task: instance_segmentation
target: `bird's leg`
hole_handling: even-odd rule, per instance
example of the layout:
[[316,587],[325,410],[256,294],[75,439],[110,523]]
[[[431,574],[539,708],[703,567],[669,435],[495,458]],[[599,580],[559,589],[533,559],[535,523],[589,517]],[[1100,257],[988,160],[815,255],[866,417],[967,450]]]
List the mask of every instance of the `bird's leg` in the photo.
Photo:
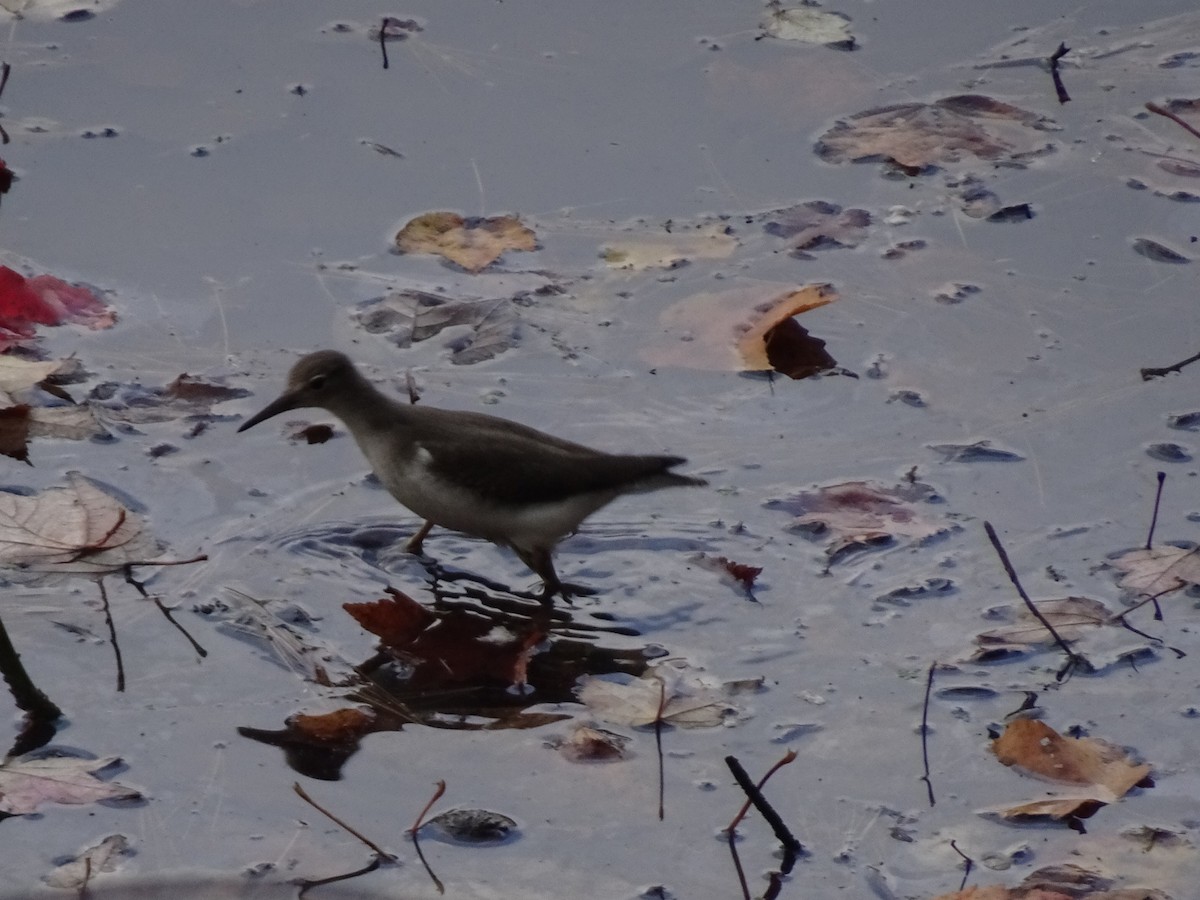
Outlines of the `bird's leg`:
[[553,566],[552,553],[549,549],[542,547],[534,547],[527,549],[514,547],[514,549],[525,564],[543,580],[543,591],[539,598],[542,603],[552,607],[554,594],[562,594],[564,600],[570,600],[565,588],[559,579]]
[[423,555],[423,541],[434,525],[432,521],[426,520],[418,531],[409,539],[405,545],[405,551],[416,555]]

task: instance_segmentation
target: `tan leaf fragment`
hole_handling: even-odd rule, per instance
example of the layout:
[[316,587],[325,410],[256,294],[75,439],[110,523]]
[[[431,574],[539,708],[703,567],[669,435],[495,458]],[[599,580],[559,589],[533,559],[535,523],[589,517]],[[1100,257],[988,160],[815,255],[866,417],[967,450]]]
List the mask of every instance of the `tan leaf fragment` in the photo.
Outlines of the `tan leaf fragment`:
[[104,574],[120,570],[126,564],[149,560],[160,555],[162,549],[156,539],[146,531],[141,517],[77,472],[68,472],[66,487],[53,487],[30,497],[0,491],[0,565],[40,575],[59,574]]
[[509,250],[532,251],[538,249],[536,234],[513,215],[487,218],[467,218],[452,212],[430,212],[410,220],[396,235],[395,244],[402,253],[427,253],[439,255],[473,274],[485,269]]
[[714,224],[678,232],[612,240],[605,243],[600,256],[611,268],[628,271],[641,271],[654,268],[669,269],[677,268],[694,259],[726,259],[739,247],[739,240],[726,233],[726,226]]
[[52,887],[74,890],[84,889],[98,873],[107,873],[115,871],[118,867],[122,858],[131,854],[128,838],[120,834],[114,834],[87,848],[76,857],[58,866],[46,875],[43,880]]
[[10,394],[30,388],[50,377],[76,368],[77,360],[70,358],[47,361],[31,361],[8,355],[0,355],[0,391]]
[[35,812],[44,803],[79,805],[114,799],[137,799],[142,795],[137,790],[115,782],[102,781],[93,774],[120,761],[118,756],[91,760],[74,757],[51,757],[47,758],[20,758],[0,764],[0,811],[12,815],[23,815]]
[[1168,545],[1162,545],[1149,549],[1139,549],[1126,552],[1108,560],[1111,566],[1124,574],[1117,583],[1124,590],[1134,594],[1152,595],[1180,589],[1190,584],[1200,584],[1200,548],[1186,549]]
[[1001,736],[992,743],[992,750],[1003,765],[1016,767],[1032,775],[1059,783],[1089,786],[1102,789],[1106,794],[1096,797],[1102,801],[1119,798],[1150,775],[1151,767],[1147,764],[1135,764],[1122,749],[1099,739],[1063,737],[1041,721],[1021,718],[1010,722]]
[[727,700],[727,692],[722,688],[670,669],[660,667],[639,678],[620,675],[600,677],[591,675],[582,679],[576,693],[579,699],[595,715],[613,723],[634,726],[647,726],[659,721],[684,728],[711,727],[723,724],[729,716],[737,711]]

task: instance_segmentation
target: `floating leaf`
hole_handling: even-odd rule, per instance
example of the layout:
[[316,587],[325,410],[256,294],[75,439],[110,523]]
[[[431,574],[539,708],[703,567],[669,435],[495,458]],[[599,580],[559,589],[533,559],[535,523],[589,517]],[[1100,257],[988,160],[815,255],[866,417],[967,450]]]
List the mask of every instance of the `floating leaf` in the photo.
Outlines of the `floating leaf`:
[[1168,545],[1162,545],[1149,549],[1138,549],[1119,554],[1109,559],[1109,565],[1123,573],[1118,583],[1123,590],[1140,595],[1161,594],[1191,585],[1200,584],[1200,548],[1185,548]]
[[644,358],[653,365],[671,365],[694,369],[765,372],[776,371],[799,378],[833,367],[837,362],[823,350],[824,342],[808,334],[792,317],[834,302],[839,297],[829,284],[812,284],[782,291],[778,286],[743,288],[717,293],[697,294],[668,308],[660,317],[673,343],[652,346],[643,351]]
[[120,570],[127,564],[144,562],[158,556],[162,549],[158,541],[146,531],[142,518],[79,473],[68,472],[66,487],[49,488],[39,494],[28,496],[0,492],[0,564],[37,575],[82,574],[100,575]]
[[1095,799],[1106,802],[1119,798],[1148,777],[1151,771],[1149,764],[1135,764],[1124,750],[1100,739],[1064,737],[1042,722],[1034,719],[1019,718],[1009,723],[1000,737],[993,741],[992,750],[1003,765],[1015,767],[1043,779],[1063,784],[1086,785],[1096,790]]
[[537,249],[536,235],[515,216],[503,216],[488,218],[467,218],[452,212],[430,212],[412,219],[396,235],[395,244],[402,253],[426,253],[439,255],[471,273],[482,271],[510,250],[532,251]]
[[0,266],[0,351],[31,341],[36,335],[37,326],[55,326],[68,323],[85,325],[93,329],[110,328],[115,322],[115,312],[102,302],[90,288],[70,284],[51,275],[41,275],[28,278],[6,266]]
[[824,342],[810,337],[807,331],[792,319],[802,313],[831,303],[838,299],[838,295],[829,284],[813,284],[786,294],[756,308],[757,317],[737,342],[737,349],[747,371],[778,371],[793,378],[802,378],[833,367],[837,363],[824,350]]
[[163,387],[146,387],[139,384],[124,385],[114,382],[106,382],[98,385],[89,393],[89,400],[103,410],[104,417],[131,424],[142,424],[168,421],[183,418],[193,421],[202,421],[212,418],[211,407],[216,404],[249,396],[250,390],[226,385],[220,378],[201,378],[184,373]]
[[36,812],[41,805],[48,803],[75,805],[88,804],[103,800],[138,799],[141,795],[139,791],[117,783],[99,780],[94,774],[121,761],[117,757],[89,760],[76,757],[58,757],[30,758],[25,757],[7,761],[0,765],[0,812],[12,815],[23,815]]

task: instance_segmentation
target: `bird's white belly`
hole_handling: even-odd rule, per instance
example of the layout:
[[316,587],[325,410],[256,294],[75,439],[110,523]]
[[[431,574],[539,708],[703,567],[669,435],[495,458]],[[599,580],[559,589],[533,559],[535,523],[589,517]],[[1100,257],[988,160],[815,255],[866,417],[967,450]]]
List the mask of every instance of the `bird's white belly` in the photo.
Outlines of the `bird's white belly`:
[[496,543],[524,548],[549,546],[576,530],[582,520],[610,500],[610,496],[590,494],[574,496],[559,502],[517,505],[488,502],[479,496],[436,475],[428,466],[429,456],[419,447],[413,459],[405,466],[396,466],[393,458],[390,466],[373,466],[376,475],[395,499],[416,514],[442,527],[488,539]]

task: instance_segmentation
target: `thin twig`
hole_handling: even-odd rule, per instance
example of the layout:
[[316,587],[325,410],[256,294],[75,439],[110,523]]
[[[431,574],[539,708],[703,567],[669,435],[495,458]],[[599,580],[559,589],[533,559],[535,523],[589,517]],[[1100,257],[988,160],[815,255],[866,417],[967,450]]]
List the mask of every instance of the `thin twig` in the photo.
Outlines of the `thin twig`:
[[419,831],[423,824],[423,819],[435,802],[444,795],[446,788],[445,780],[437,780],[435,791],[416,819],[413,825],[408,831],[419,859],[440,894],[445,894],[444,886],[424,857],[419,841]]
[[298,900],[304,897],[307,891],[311,888],[347,880],[372,872],[379,868],[385,860],[377,855],[373,860],[361,869],[346,873],[321,879],[300,879],[294,882],[299,888],[297,895]]
[[[9,78],[12,67],[10,63],[4,62],[0,67],[0,95],[2,95]],[[0,124],[0,143],[6,144],[10,143],[10,137],[5,129]]]
[[665,817],[665,783],[664,762],[662,744],[662,715],[666,705],[665,688],[665,683],[660,677],[660,700],[654,723],[657,754],[658,760],[659,789],[658,794],[658,815],[659,821],[663,821]]
[[921,780],[926,783],[929,802],[931,807],[935,807],[935,798],[930,775],[930,769],[928,751],[928,713],[934,676],[937,666],[936,659],[929,667],[923,705],[921,729],[921,741],[924,772]]
[[1085,663],[1085,660],[1073,651],[1070,646],[1058,633],[1029,597],[1022,586],[1006,552],[990,522],[984,521],[985,530],[1007,574],[1026,606],[1052,637],[1067,656],[1067,664],[1056,674],[1056,680],[1061,681],[1077,665]]
[[[144,584],[133,577],[132,571],[135,564],[130,563],[122,567],[126,583],[134,587],[144,599],[151,599],[163,615],[186,639],[201,658],[207,657],[208,653],[173,616],[171,611],[166,607],[158,596],[151,597],[146,590]],[[186,564],[208,558],[204,556],[196,559],[170,564]]]
[[789,867],[794,864],[795,857],[804,850],[803,845],[791,833],[782,819],[766,800],[751,780],[735,756],[726,756],[725,761],[738,784],[750,799],[755,807],[772,828],[773,832],[784,848],[783,865]]
[[[767,782],[780,768],[791,763],[798,757],[794,750],[789,749],[785,755],[778,760],[759,781],[756,786],[761,791]],[[745,816],[751,805],[751,801],[747,799],[737,814],[727,827],[726,831],[733,831]]]
[[[1151,112],[1165,117],[1177,123],[1195,137],[1200,138],[1200,132],[1187,122],[1175,114],[1153,102],[1147,102],[1144,107]],[[1190,361],[1194,361],[1197,357],[1193,357]]]
[[964,874],[959,889],[960,892],[965,889],[966,883],[973,868],[973,860],[967,856],[958,848],[954,839],[950,839],[950,847],[964,860]]
[[1194,362],[1200,361],[1200,353],[1195,355],[1170,366],[1158,368],[1144,368],[1140,369],[1140,374],[1143,380],[1150,380],[1157,377],[1164,377],[1169,374],[1181,372],[1182,368]]
[[1157,487],[1153,509],[1152,517],[1145,546],[1146,551],[1152,549],[1152,542],[1157,522],[1166,474],[1163,470],[1157,473]]
[[1063,105],[1071,100],[1062,81],[1058,63],[1061,58],[1067,54],[1070,50],[1065,44],[1060,42],[1060,44],[1056,51],[1050,56],[1048,61],[1058,101]]
[[740,860],[740,856],[737,851],[736,846],[736,833],[734,829],[730,828],[726,835],[739,883],[742,890],[743,900],[751,900],[751,896],[744,870]]
[[295,782],[292,788],[299,797],[372,850],[380,859],[390,862],[395,862],[397,858],[380,847],[332,813],[314,801],[304,790],[299,783]]
[[389,67],[389,62],[386,44],[386,31],[392,17],[384,16],[381,23],[379,33],[379,40],[382,56],[382,68],[386,71]]
[[102,606],[116,660],[117,674],[117,692],[123,692],[125,688],[125,675],[122,656],[117,637],[107,594],[102,577],[97,579],[102,601]]

